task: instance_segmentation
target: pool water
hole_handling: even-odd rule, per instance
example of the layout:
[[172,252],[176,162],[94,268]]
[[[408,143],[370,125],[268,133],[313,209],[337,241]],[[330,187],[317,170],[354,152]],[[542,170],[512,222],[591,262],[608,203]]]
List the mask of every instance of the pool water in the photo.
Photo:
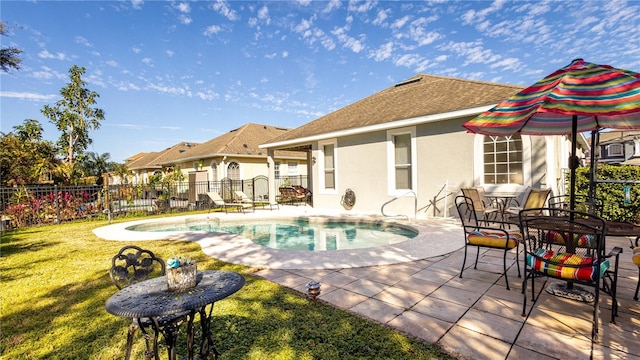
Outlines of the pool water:
[[240,235],[251,240],[256,244],[275,249],[285,250],[323,251],[368,248],[395,244],[412,238],[419,234],[415,230],[405,227],[375,222],[346,222],[342,221],[318,222],[310,222],[306,220],[295,220],[287,221],[279,220],[277,221],[257,221],[248,223],[187,222],[174,223],[158,222],[131,226],[126,230],[143,231],[199,231],[229,233]]

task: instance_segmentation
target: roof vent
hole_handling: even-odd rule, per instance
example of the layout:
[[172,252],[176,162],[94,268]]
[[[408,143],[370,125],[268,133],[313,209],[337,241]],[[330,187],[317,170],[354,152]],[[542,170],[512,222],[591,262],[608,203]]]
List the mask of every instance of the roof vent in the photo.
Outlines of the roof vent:
[[393,87],[398,87],[414,83],[419,81],[423,78],[419,77],[417,78],[411,79],[397,84]]
[[243,146],[244,148],[248,148],[248,145],[247,144],[243,144]]

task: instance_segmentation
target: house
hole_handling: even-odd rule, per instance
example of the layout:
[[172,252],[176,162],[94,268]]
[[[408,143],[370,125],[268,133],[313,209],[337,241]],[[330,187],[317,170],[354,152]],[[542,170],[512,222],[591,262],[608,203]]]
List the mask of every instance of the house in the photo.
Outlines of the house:
[[199,145],[198,143],[182,142],[158,152],[140,153],[128,158],[125,164],[131,173],[132,178],[131,183],[134,184],[147,184],[149,181],[149,177],[155,174],[164,174],[168,170],[162,166],[169,159],[171,159],[186,151],[194,148]]
[[[564,184],[564,171],[567,167],[571,144],[565,136],[531,136],[491,137],[466,133],[462,124],[523,88],[517,86],[420,74],[285,133],[261,145],[271,155],[278,150],[301,151],[310,159],[309,175],[314,207],[379,213],[412,217],[431,215],[444,216],[450,214],[454,195],[463,187],[483,185],[489,192],[504,193],[518,193],[529,187],[549,187],[557,194]],[[348,189],[354,194],[355,202],[344,200]],[[588,146],[583,135],[579,145]]]
[[[198,144],[182,142],[160,152],[153,152],[145,154],[126,164],[133,174],[134,183],[148,183],[149,176],[159,173],[166,174],[167,171],[182,171],[189,184],[180,184],[177,190],[182,198],[195,202],[199,194],[203,194],[209,191],[223,192],[220,183],[224,178],[234,183],[264,177],[264,189],[256,190],[254,184],[239,187],[252,197],[256,191],[256,196],[263,197],[268,195],[267,175],[271,167],[278,181],[289,181],[306,186],[307,176],[307,161],[306,154],[293,151],[276,151],[272,161],[268,163],[266,151],[259,149],[258,145],[285,133],[291,129],[259,124],[249,123],[203,143]],[[226,191],[226,195],[231,196],[231,191]]]
[[610,164],[615,165],[620,164],[627,165],[640,165],[640,131],[612,131],[600,132],[599,137],[599,142],[595,150],[597,162],[601,164]]

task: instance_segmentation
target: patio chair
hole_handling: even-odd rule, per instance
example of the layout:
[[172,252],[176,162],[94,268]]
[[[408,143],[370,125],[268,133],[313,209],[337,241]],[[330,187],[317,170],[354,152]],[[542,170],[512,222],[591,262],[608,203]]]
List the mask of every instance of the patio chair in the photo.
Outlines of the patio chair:
[[[483,197],[484,191],[480,192],[477,188],[462,188],[461,190],[464,197],[471,200],[468,207],[470,209],[474,209],[475,212],[482,214],[482,218],[484,222],[488,225],[490,221],[498,220],[498,219],[501,214],[501,210],[498,206],[494,206],[487,200],[483,201]],[[487,199],[485,193],[484,198]],[[501,221],[504,219],[500,219]]]
[[251,209],[255,212],[255,204],[253,200],[246,195],[243,191],[237,190],[233,192],[235,194],[239,204],[242,206],[243,212],[244,210],[245,209]]
[[[137,246],[129,245],[121,248],[119,252],[112,258],[112,264],[109,272],[111,280],[118,289],[158,276],[165,276],[165,264],[163,260],[157,257],[149,250],[143,249]],[[166,341],[170,353],[176,338],[181,323],[187,320],[190,311],[187,311],[165,316],[157,317],[157,323],[158,329],[155,329],[155,325],[152,319],[148,318],[134,318],[128,329],[127,342],[127,352],[124,359],[130,359],[130,350],[133,343],[134,335],[138,328],[142,330],[146,346],[145,359],[151,359],[153,355],[153,347],[150,345],[151,337],[147,329],[154,329],[154,342],[157,342],[158,335],[158,331],[162,333]]]
[[281,196],[281,201],[284,203],[288,203],[298,205],[298,203],[305,201],[306,197],[304,194],[299,194],[293,186],[285,186],[279,188]]
[[279,205],[277,202],[273,202],[273,203],[269,201],[268,195],[264,195],[264,200],[259,200],[255,201],[251,199],[248,195],[243,192],[238,190],[239,191],[235,191],[236,196],[242,203],[253,204],[253,210],[257,209],[259,207],[264,208],[268,205],[270,210],[273,210],[274,208],[279,209]]
[[[527,280],[531,278],[531,291],[532,301],[536,302],[535,279],[539,277],[547,277],[561,281],[549,285],[546,291],[559,296],[593,303],[592,340],[597,342],[598,336],[600,290],[612,296],[611,322],[615,322],[618,307],[616,293],[619,252],[623,250],[617,247],[607,254],[606,250],[606,223],[602,218],[583,212],[550,208],[523,209],[519,214],[520,224],[525,247],[525,276],[523,280],[523,290],[524,298],[522,315],[526,317],[527,293]],[[593,293],[576,285],[584,285],[594,288]]]
[[248,208],[253,206],[249,204],[235,203],[230,203],[225,201],[218,193],[214,192],[206,192],[211,201],[209,208],[209,214],[212,207],[217,208],[222,208],[227,214],[229,208],[235,209],[236,211],[240,211],[244,213],[244,209]]
[[505,206],[505,216],[518,216],[521,210],[537,208],[543,208],[547,202],[547,198],[548,199],[552,189],[543,189],[533,188],[528,190],[522,203],[515,199]]
[[477,251],[473,269],[477,269],[478,260],[481,248],[495,249],[502,250],[503,254],[503,275],[505,278],[506,288],[510,290],[507,274],[507,253],[514,248],[516,249],[515,255],[516,263],[518,270],[518,278],[521,274],[518,259],[518,251],[521,238],[520,230],[508,230],[508,224],[496,220],[491,222],[491,226],[483,226],[481,221],[479,221],[476,213],[473,199],[462,195],[455,198],[456,207],[463,227],[465,242],[463,262],[459,277],[462,278],[466,263],[468,247],[476,247]]

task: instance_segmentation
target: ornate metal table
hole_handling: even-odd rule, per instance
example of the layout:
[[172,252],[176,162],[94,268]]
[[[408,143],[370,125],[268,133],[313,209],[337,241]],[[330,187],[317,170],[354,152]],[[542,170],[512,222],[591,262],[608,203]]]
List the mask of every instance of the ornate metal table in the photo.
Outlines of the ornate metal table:
[[[194,359],[194,332],[193,325],[195,314],[199,313],[202,330],[202,336],[200,350],[200,356],[205,359],[212,349],[216,357],[220,354],[214,345],[210,327],[210,320],[214,303],[231,295],[243,287],[245,280],[243,276],[234,272],[220,271],[203,271],[197,273],[197,283],[195,287],[179,291],[169,292],[165,276],[137,283],[122,289],[108,299],[105,306],[107,311],[113,315],[130,318],[148,318],[152,320],[155,332],[154,343],[154,357],[159,360],[157,342],[160,329],[157,322],[158,317],[184,312],[189,312],[187,324],[187,337],[188,359]],[[175,349],[176,336],[169,336],[165,335],[169,352],[169,359],[174,360],[176,356]],[[206,308],[211,303],[208,313]]]

